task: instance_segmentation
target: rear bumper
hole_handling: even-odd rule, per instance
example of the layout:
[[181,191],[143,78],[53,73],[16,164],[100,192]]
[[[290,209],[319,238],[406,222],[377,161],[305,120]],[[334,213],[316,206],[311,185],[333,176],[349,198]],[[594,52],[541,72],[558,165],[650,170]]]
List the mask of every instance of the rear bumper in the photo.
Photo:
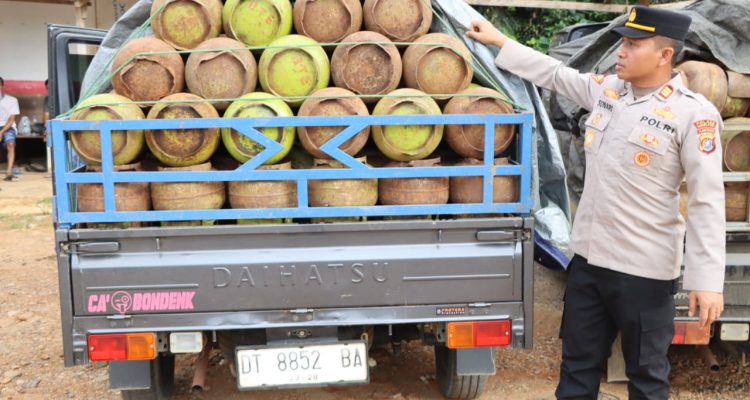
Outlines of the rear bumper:
[[[506,320],[512,321],[512,347],[531,347],[530,334],[526,327],[531,317],[524,314],[524,302],[508,302],[506,303],[485,304],[480,307],[471,307],[466,304],[355,308],[337,308],[314,310],[276,311],[253,311],[206,313],[158,314],[74,317],[72,321],[73,338],[72,355],[70,362],[66,359],[66,365],[80,365],[88,363],[86,337],[90,334],[145,332],[214,331],[233,330],[310,327],[325,327],[441,323],[459,321]],[[441,310],[447,308],[457,310],[455,315],[440,315]]]

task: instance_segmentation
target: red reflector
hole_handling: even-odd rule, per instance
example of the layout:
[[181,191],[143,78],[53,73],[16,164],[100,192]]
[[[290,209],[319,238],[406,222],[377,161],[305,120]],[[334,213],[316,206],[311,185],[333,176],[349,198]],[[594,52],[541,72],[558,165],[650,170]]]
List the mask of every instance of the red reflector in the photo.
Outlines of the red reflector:
[[92,335],[88,337],[88,347],[89,359],[92,361],[104,361],[127,360],[127,336],[124,334],[109,334],[105,335]]
[[674,326],[675,330],[675,333],[673,337],[672,344],[684,344],[685,342],[686,327],[685,323],[681,322],[675,322]]
[[700,327],[699,321],[675,321],[675,334],[672,341],[672,344],[697,345],[709,344],[711,335],[711,326],[707,325],[704,327]]
[[475,322],[475,347],[485,347],[506,346],[510,345],[511,337],[511,323],[507,320],[501,321]]
[[705,345],[709,344],[711,336],[711,326],[707,324],[705,327],[701,327],[698,321],[686,323],[685,344],[696,345]]

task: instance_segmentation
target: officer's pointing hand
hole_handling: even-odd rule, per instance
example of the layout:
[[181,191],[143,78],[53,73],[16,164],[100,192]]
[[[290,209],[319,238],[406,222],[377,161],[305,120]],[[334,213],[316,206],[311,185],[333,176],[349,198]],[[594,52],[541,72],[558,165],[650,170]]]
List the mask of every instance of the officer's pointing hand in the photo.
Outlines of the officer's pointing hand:
[[696,305],[699,309],[699,320],[701,327],[709,325],[719,318],[724,309],[724,301],[723,294],[721,293],[702,291],[693,291],[689,293],[689,316],[692,317],[695,315]]
[[497,29],[489,22],[485,20],[475,20],[477,21],[472,21],[470,30],[466,32],[467,37],[485,44],[494,45],[502,48],[508,38]]

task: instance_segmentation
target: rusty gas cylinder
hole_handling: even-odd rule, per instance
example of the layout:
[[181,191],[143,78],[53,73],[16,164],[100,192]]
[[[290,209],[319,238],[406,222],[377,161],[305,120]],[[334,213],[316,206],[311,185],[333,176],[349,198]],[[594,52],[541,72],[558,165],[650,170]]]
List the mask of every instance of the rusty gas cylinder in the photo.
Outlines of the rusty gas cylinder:
[[[213,181],[211,182],[185,182],[173,183],[155,182],[151,184],[151,194],[154,210],[195,210],[218,209],[222,208],[226,199],[226,194],[225,183],[220,181]],[[182,171],[211,171],[212,167],[210,161],[203,164],[185,167],[159,167],[159,171],[171,172]]]
[[222,14],[223,4],[221,0],[154,0],[151,9],[151,25],[156,37],[164,41],[179,50],[191,49],[195,48],[201,43],[208,39],[218,37],[222,30]]
[[[483,203],[483,177],[477,176],[450,177],[450,199],[452,203]],[[519,201],[519,176],[495,176],[493,180],[493,203],[507,203]],[[482,161],[475,159],[466,159],[455,164],[457,166],[480,166],[485,164]],[[494,160],[494,165],[501,166],[509,164],[509,158],[499,158]]]
[[466,46],[457,39],[446,34],[440,33],[432,33],[421,37],[408,47],[403,57],[404,79],[406,86],[431,94],[440,95],[434,97],[441,100],[447,100],[454,94],[466,89],[473,79],[472,55]]
[[719,110],[723,108],[725,104],[728,92],[728,79],[725,72],[720,66],[710,63],[698,61],[687,61],[677,66],[676,69],[684,73],[683,78],[688,88],[693,91],[701,94]]
[[359,95],[366,95],[363,99],[366,103],[373,103],[379,100],[378,95],[383,95],[397,89],[402,77],[403,66],[400,53],[388,38],[377,32],[363,31],[352,34],[344,39],[344,44],[337,47],[332,56],[331,63],[332,79],[336,86],[350,90]]
[[[185,69],[186,82],[190,92],[208,100],[217,99],[234,99],[255,90],[257,81],[257,66],[254,56],[241,42],[227,38],[214,38],[201,43],[195,50],[216,50],[192,53],[188,58]],[[228,107],[231,101],[223,101],[219,102],[211,101],[216,109],[223,111]]]
[[[438,177],[436,178],[413,178],[379,179],[379,189],[380,203],[384,205],[408,205],[431,204],[446,204],[449,199],[449,177]],[[407,163],[401,162],[392,162],[384,166],[387,168],[411,168],[436,167],[440,166],[440,157],[435,159],[411,161]]]
[[[71,116],[71,120],[99,121],[104,120],[140,120],[145,118],[143,111],[126,97],[115,94],[99,94],[84,100],[75,110]],[[112,131],[111,140],[113,163],[117,165],[129,164],[138,157],[144,146],[144,132],[140,130],[130,130],[126,131]],[[78,155],[89,165],[100,165],[102,161],[100,131],[75,131],[70,133],[70,140]]]
[[[485,88],[465,89],[448,102],[445,108],[444,114],[514,114],[513,108],[500,93],[494,90]],[[467,158],[482,159],[484,155],[484,145],[485,129],[484,125],[447,125],[446,130],[446,141],[453,150],[460,155]],[[498,155],[509,147],[515,138],[515,125],[496,125],[494,131],[494,156]]]
[[[389,126],[373,126],[372,131],[373,138],[379,150],[388,158],[395,161],[412,161],[426,158],[437,148],[442,139],[444,127],[443,125],[391,125]],[[441,110],[435,101],[424,93],[414,89],[399,89],[379,101],[374,110],[373,115],[442,115]]]
[[291,33],[293,24],[292,7],[289,0],[226,0],[222,15],[224,31],[228,37],[236,39],[249,46],[266,46],[275,40]]
[[727,171],[742,172],[746,172],[750,171],[750,130],[739,131],[726,129],[736,124],[750,125],[750,118],[742,117],[727,119],[725,122],[725,128],[721,135],[724,165]]
[[367,30],[378,32],[397,42],[411,42],[428,32],[433,18],[433,14],[430,0],[365,0],[363,8],[364,12],[364,22]]
[[[151,102],[160,100],[169,95],[181,92],[184,87],[184,66],[182,58],[176,52],[175,48],[163,41],[152,36],[131,40],[121,48],[114,58],[112,64],[112,84],[116,93],[124,96],[136,102]],[[150,107],[152,104],[141,104],[141,107]]]
[[[231,207],[237,209],[280,208],[294,208],[297,204],[297,186],[295,181],[233,181],[228,183],[229,202]],[[292,170],[291,163],[284,163],[275,165],[266,165],[258,167],[257,170],[267,171],[272,170]]]
[[[339,180],[311,180],[308,185],[309,201],[311,207],[339,207],[362,206],[372,206],[376,205],[378,198],[378,179],[341,179]],[[343,169],[348,168],[343,164],[335,160],[331,160],[315,159],[313,169]],[[362,163],[366,163],[366,157],[356,159]]]
[[[287,103],[272,95],[260,92],[255,92],[244,95],[229,106],[224,114],[224,118],[258,118],[291,117],[295,115]],[[249,161],[265,149],[261,144],[231,128],[221,128],[222,140],[225,146],[234,159],[242,163]],[[279,163],[291,151],[295,136],[295,127],[280,127],[276,128],[259,128],[259,132],[282,145],[282,150],[264,163],[268,165]]]
[[[151,207],[151,200],[148,182],[135,182],[131,183],[114,183],[115,210],[119,212],[138,211],[148,211]],[[77,198],[78,210],[82,212],[104,212],[104,192],[102,184],[79,184],[77,187]],[[133,164],[113,166],[115,172],[141,171],[142,169],[140,162]],[[86,170],[92,172],[102,172],[102,166],[87,166]]]
[[310,38],[300,35],[289,35],[276,40],[263,52],[259,64],[259,81],[264,91],[284,98],[285,101],[291,105],[298,106],[303,102],[304,96],[308,96],[316,91],[327,87],[330,80],[330,64],[327,54],[317,42]]
[[307,36],[321,43],[328,43],[339,42],[347,36],[361,29],[363,18],[362,4],[359,0],[296,0],[293,10],[294,24],[297,33]]
[[749,186],[748,182],[724,182],[725,192],[725,207],[726,221],[731,222],[738,222],[747,221],[748,217],[748,194]]
[[728,86],[727,94],[732,97],[739,98],[750,98],[750,75],[742,74],[733,71],[727,70]]
[[[175,167],[182,167],[200,164],[206,162],[218,148],[220,141],[220,135],[219,128],[194,128],[192,129],[180,129],[150,130],[146,132],[146,142],[153,155],[164,164]],[[219,118],[219,114],[210,103],[201,101],[204,98],[188,93],[179,93],[164,98],[165,103],[155,105],[148,114],[148,119],[185,119],[208,118]]]
[[[368,116],[369,112],[365,103],[351,92],[340,88],[326,88],[313,93],[311,98],[306,100],[299,109],[298,116],[302,117],[311,116]],[[330,155],[320,150],[321,146],[342,131],[346,127],[297,127],[297,135],[302,145],[313,157],[321,159],[331,159]],[[365,146],[370,135],[370,126],[364,128],[340,147],[345,153],[354,156]]]

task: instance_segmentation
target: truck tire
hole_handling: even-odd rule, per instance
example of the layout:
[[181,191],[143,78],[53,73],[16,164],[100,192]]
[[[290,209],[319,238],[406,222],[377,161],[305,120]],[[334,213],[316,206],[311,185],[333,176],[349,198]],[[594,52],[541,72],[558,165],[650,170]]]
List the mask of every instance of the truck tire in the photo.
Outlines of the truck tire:
[[174,354],[160,354],[157,358],[151,361],[151,389],[121,390],[121,396],[123,400],[166,400],[170,398],[173,390],[174,384],[175,358]]
[[488,376],[484,375],[476,375],[458,376],[457,371],[457,351],[454,349],[449,349],[443,345],[434,345],[436,370],[436,381],[443,395],[448,399],[471,400],[478,398],[483,392],[487,382]]

